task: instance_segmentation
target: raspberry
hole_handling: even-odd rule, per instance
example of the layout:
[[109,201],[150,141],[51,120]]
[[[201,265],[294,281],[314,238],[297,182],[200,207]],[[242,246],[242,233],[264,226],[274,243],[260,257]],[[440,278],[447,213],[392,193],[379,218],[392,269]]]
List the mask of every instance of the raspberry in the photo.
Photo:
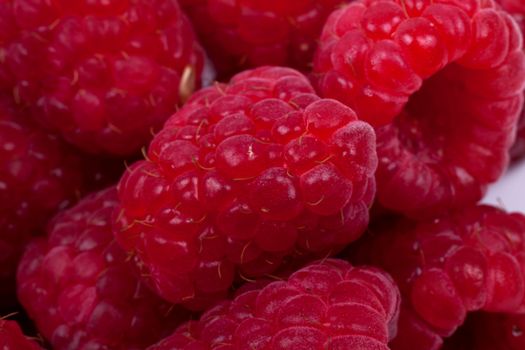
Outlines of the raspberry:
[[[497,0],[505,10],[512,14],[515,19],[518,23],[522,32],[525,33],[525,3],[520,0]],[[521,113],[520,121],[518,127],[518,133],[516,142],[511,150],[511,156],[516,159],[522,157],[525,153],[525,110]]]
[[523,103],[523,89],[525,81],[525,63],[521,35],[515,23],[508,14],[495,8],[491,1],[461,0],[408,1],[404,0],[359,0],[333,13],[325,26],[315,60],[315,78],[321,96],[338,99],[354,109],[360,117],[377,128],[379,166],[377,177],[379,202],[386,208],[416,217],[439,214],[451,208],[461,208],[475,203],[481,198],[487,184],[496,181],[505,169],[508,162],[508,151],[514,139],[515,126]]
[[16,266],[26,243],[32,236],[40,232],[49,218],[56,212],[68,206],[83,193],[94,188],[99,187],[115,177],[117,166],[112,165],[106,160],[93,159],[69,149],[67,145],[55,136],[40,130],[28,120],[25,112],[17,110],[9,100],[0,97],[0,303],[0,309],[7,307],[14,303]]
[[243,69],[265,65],[281,65],[290,66],[305,71],[311,70],[311,64],[314,52],[324,23],[331,11],[350,0],[296,0],[292,1],[272,0],[182,0],[181,4],[189,15],[204,45],[212,58],[221,78],[227,78]]
[[274,272],[292,255],[305,261],[334,254],[361,235],[368,222],[368,210],[375,192],[374,172],[377,162],[373,128],[359,120],[351,109],[334,100],[319,99],[305,77],[290,68],[263,67],[236,75],[228,86],[219,84],[196,93],[182,109],[171,118],[150,145],[146,160],[138,162],[130,168],[120,181],[119,190],[121,209],[117,214],[116,240],[134,255],[159,294],[174,303],[191,302],[194,308],[205,308],[204,302],[223,297],[236,279],[259,277]]
[[0,349],[7,350],[38,350],[42,348],[35,342],[25,337],[21,330],[19,326],[15,321],[11,321],[5,320],[0,319]]
[[518,125],[518,130],[516,142],[513,146],[511,150],[511,155],[513,159],[517,159],[523,157],[525,154],[525,110],[524,110],[521,115],[519,124]]
[[43,336],[49,340],[54,349],[108,349],[123,350],[144,348],[167,335],[184,315],[176,311],[146,288],[134,274],[134,269],[127,256],[114,241],[111,228],[111,214],[117,204],[117,193],[114,187],[86,197],[73,208],[61,213],[50,222],[47,239],[36,238],[28,247],[20,264],[17,278],[19,299]]
[[89,152],[119,155],[128,155],[137,151],[151,139],[151,129],[160,127],[173,112],[176,104],[190,92],[203,67],[203,52],[196,42],[191,28],[175,0],[56,1],[38,0],[5,0],[0,3],[0,56],[3,63],[0,67],[0,88],[13,93],[16,98],[31,107],[33,116],[44,126],[61,132],[67,140]]
[[296,272],[286,281],[274,282],[261,289],[249,291],[239,295],[233,301],[225,301],[204,313],[198,321],[192,321],[179,327],[173,334],[147,350],[195,349],[290,349],[299,350],[322,349],[388,350],[387,342],[395,335],[399,304],[399,292],[390,277],[381,271],[373,268],[354,268],[345,261],[329,259],[309,266]]
[[449,336],[463,323],[468,312],[479,310],[514,313],[525,311],[525,216],[521,214],[508,214],[501,210],[487,206],[476,206],[429,222],[415,222],[405,219],[394,224],[385,222],[385,226],[371,231],[377,233],[357,249],[356,258],[383,268],[390,273],[398,283],[403,297],[403,306],[398,339],[394,340],[393,349],[437,349],[441,341],[437,336]]

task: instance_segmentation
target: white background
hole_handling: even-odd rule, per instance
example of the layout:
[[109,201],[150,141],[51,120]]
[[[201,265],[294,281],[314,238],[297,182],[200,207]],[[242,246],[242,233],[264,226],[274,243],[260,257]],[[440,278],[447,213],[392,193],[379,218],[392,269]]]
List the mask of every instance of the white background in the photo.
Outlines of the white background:
[[484,203],[491,204],[509,211],[520,211],[525,213],[525,159],[519,163],[512,166],[504,177],[498,182],[490,187],[488,192],[483,202]]

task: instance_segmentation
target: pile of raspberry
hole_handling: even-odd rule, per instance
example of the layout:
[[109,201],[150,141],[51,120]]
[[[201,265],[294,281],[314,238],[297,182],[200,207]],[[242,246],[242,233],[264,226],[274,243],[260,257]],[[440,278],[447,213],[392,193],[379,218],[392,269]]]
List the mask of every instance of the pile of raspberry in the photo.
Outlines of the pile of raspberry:
[[508,168],[522,166],[525,153],[525,51],[523,41],[525,3],[520,0],[8,0],[0,1],[0,350],[440,350],[525,350],[525,197],[517,208],[483,204],[489,186],[504,179]]

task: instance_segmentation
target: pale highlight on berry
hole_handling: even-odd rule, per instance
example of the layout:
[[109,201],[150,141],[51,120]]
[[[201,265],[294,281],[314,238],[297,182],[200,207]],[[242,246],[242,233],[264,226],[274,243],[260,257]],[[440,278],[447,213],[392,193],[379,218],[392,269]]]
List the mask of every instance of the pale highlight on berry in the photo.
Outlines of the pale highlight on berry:
[[74,203],[85,193],[105,186],[116,178],[120,172],[119,162],[89,157],[74,150],[57,136],[39,129],[29,118],[26,110],[20,110],[8,99],[0,96],[0,309],[15,304],[15,281],[16,267],[25,246],[32,237],[43,233],[45,224],[57,212],[66,208]]
[[319,349],[388,350],[387,342],[395,336],[399,309],[399,293],[392,279],[382,271],[372,268],[355,268],[345,261],[328,259],[311,265],[296,272],[286,281],[273,282],[261,289],[255,289],[242,293],[232,300],[224,301],[213,308],[205,312],[198,321],[192,321],[179,327],[173,334],[147,350],[187,350],[191,349],[234,350],[256,349],[263,350],[315,350]]
[[[176,0],[115,0],[111,1],[63,0],[3,0],[0,5],[0,90],[14,95],[16,100],[30,108],[35,119],[44,127],[60,132],[65,139],[88,152],[121,156],[134,154],[151,139],[150,128],[159,129],[163,123],[199,84],[204,62],[204,53],[197,42],[192,29]],[[193,73],[193,79],[184,79],[184,72],[190,69]]]
[[450,336],[464,321],[469,312],[481,310],[489,312],[521,313],[525,312],[525,216],[517,213],[507,213],[491,206],[478,206],[465,209],[453,214],[429,221],[418,222],[402,219],[395,222],[384,222],[371,230],[372,234],[350,255],[353,259],[382,267],[393,276],[400,288],[403,298],[398,337],[392,342],[392,348],[402,350],[412,347],[422,350],[438,350],[441,343],[441,337]]
[[135,163],[121,179],[119,186],[120,209],[116,213],[116,236],[121,245],[135,256],[138,263],[157,291],[165,298],[176,303],[184,302],[192,307],[201,308],[215,299],[222,298],[234,282],[273,273],[291,258],[304,261],[333,255],[362,234],[368,223],[368,210],[375,193],[374,173],[377,165],[374,130],[367,124],[359,120],[351,109],[336,101],[317,97],[307,79],[290,68],[264,67],[238,74],[228,85],[218,84],[194,94],[182,109],[168,120],[164,128],[151,143],[145,160]]
[[113,187],[86,197],[74,207],[59,214],[49,223],[48,237],[35,239],[28,247],[19,266],[17,279],[19,300],[35,323],[39,331],[56,350],[87,349],[111,349],[120,350],[143,349],[167,335],[181,322],[185,320],[187,313],[165,302],[149,290],[139,279],[129,257],[115,242],[111,229],[111,215],[117,204],[117,190]]
[[514,20],[490,1],[466,0],[359,0],[333,13],[325,26],[316,56],[314,78],[321,96],[340,100],[355,110],[360,117],[377,127],[379,166],[377,177],[379,202],[388,209],[416,217],[441,213],[451,208],[459,208],[476,203],[482,196],[487,185],[497,180],[506,168],[509,160],[508,151],[514,141],[516,124],[522,107],[525,78],[525,58],[522,48],[522,36]]
[[[525,2],[518,0],[496,0],[502,7],[512,15],[518,24],[523,35],[525,29]],[[516,141],[514,145],[511,150],[511,156],[515,159],[525,156],[525,109],[520,116],[520,121],[518,125],[518,129]]]

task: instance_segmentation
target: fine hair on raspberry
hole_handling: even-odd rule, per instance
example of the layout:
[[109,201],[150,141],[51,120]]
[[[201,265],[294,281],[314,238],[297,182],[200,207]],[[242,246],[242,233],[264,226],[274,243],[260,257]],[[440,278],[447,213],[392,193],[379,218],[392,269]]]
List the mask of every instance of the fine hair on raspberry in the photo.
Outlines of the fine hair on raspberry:
[[368,223],[368,211],[375,193],[374,173],[377,163],[374,131],[367,123],[360,121],[351,109],[334,100],[319,99],[305,76],[289,68],[263,67],[236,75],[229,84],[219,84],[196,93],[181,110],[171,117],[149,146],[146,159],[131,166],[121,179],[119,186],[120,210],[116,211],[116,237],[123,247],[136,257],[137,262],[160,295],[175,303],[186,302],[201,306],[215,298],[221,298],[235,282],[274,273],[291,258],[304,261],[335,254],[362,234]]
[[181,10],[176,0],[122,0],[100,1],[70,0],[2,0],[0,4],[0,91],[5,94],[11,94],[18,103],[30,109],[33,117],[42,127],[61,133],[67,141],[90,153],[128,156],[138,152],[152,137],[152,130],[158,130],[179,104],[200,86],[205,54],[197,41],[190,24]]
[[17,278],[19,299],[40,333],[52,346],[54,350],[91,349],[107,349],[120,350],[143,349],[167,335],[183,320],[189,316],[185,310],[181,310],[166,302],[149,290],[141,280],[130,259],[114,240],[111,222],[112,213],[117,204],[117,193],[114,186],[87,196],[75,206],[56,215],[48,226],[48,237],[36,238],[29,244],[19,265]]
[[509,161],[509,149],[514,142],[516,123],[522,107],[525,81],[525,57],[522,47],[522,35],[515,20],[491,1],[462,0],[409,1],[403,0],[358,0],[334,12],[325,25],[315,60],[314,79],[321,97],[338,99],[354,109],[361,119],[369,122],[376,127],[379,163],[377,178],[379,204],[387,208],[414,217],[435,215],[448,210],[473,204],[482,198],[488,184],[496,181],[503,173]]
[[85,155],[70,147],[59,136],[39,128],[30,118],[26,109],[21,109],[8,96],[0,96],[0,310],[12,307],[16,304],[15,291],[15,278],[17,265],[27,243],[32,237],[43,234],[47,221],[58,212],[72,205],[83,195],[99,188],[105,187],[110,182],[114,181],[121,172],[119,162]]
[[403,297],[398,336],[392,343],[392,349],[403,350],[413,346],[421,350],[438,350],[444,337],[450,336],[464,323],[468,314],[477,311],[508,313],[523,313],[525,309],[525,215],[518,213],[509,213],[491,206],[479,205],[429,220],[417,221],[401,218],[379,222],[370,229],[371,234],[356,246],[350,248],[351,260],[382,267],[391,274],[398,284]]
[[198,321],[191,321],[181,326],[170,336],[147,350],[211,349],[216,350],[244,350],[248,349],[289,350],[351,349],[356,350],[389,350],[387,343],[396,333],[400,297],[398,290],[390,276],[379,269],[353,266],[344,260],[328,259],[310,265],[293,273],[287,281],[276,281],[264,287],[239,294],[232,300],[226,300],[205,312]]

